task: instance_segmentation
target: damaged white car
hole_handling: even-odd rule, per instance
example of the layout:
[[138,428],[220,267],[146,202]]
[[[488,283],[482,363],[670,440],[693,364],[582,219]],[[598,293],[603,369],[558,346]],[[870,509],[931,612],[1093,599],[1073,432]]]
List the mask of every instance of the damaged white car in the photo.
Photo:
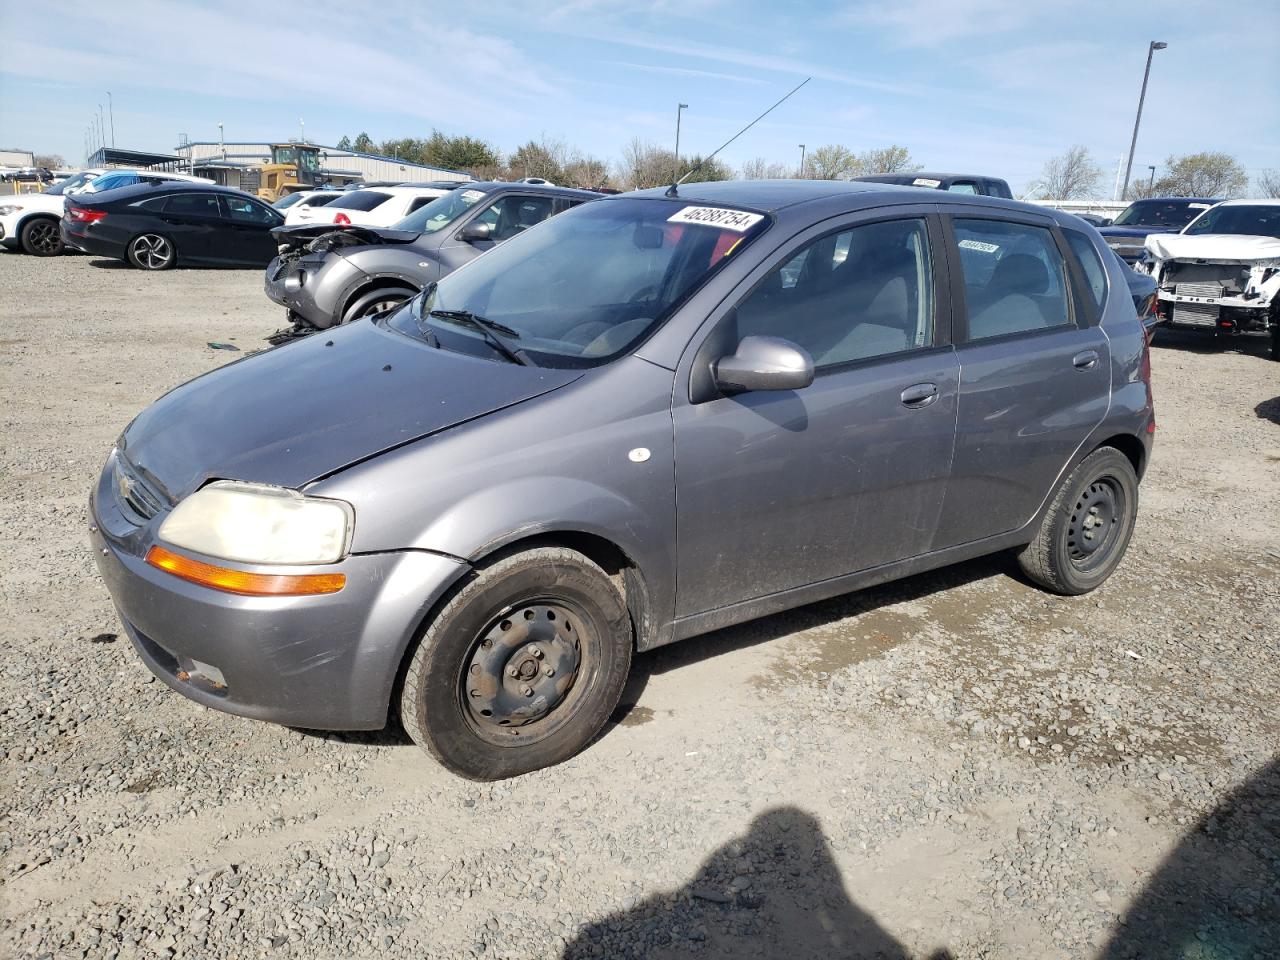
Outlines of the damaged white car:
[[1152,234],[1146,239],[1146,255],[1137,268],[1149,272],[1157,282],[1158,313],[1172,327],[1201,329],[1218,335],[1269,334],[1271,338],[1270,358],[1280,361],[1280,200],[1227,200],[1204,212],[1177,234]]

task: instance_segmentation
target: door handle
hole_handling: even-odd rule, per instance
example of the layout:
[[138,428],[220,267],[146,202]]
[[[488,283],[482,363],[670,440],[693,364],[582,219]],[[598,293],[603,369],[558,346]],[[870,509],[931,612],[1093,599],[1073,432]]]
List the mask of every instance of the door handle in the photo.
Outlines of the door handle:
[[1074,356],[1072,360],[1073,366],[1083,370],[1092,369],[1097,363],[1099,359],[1099,354],[1093,350],[1086,350]]
[[906,406],[913,408],[925,407],[932,403],[938,396],[938,385],[931,382],[926,382],[913,385],[904,389],[901,394],[901,402]]

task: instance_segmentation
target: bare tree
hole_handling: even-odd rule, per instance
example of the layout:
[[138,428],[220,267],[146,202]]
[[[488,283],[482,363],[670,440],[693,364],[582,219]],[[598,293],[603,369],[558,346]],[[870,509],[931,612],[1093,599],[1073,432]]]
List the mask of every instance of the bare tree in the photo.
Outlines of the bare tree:
[[884,148],[868,150],[856,155],[856,175],[888,174],[913,172],[921,168],[912,160],[908,148],[895,144]]
[[740,177],[745,180],[766,179],[778,179],[791,177],[793,170],[784,163],[770,162],[761,157],[757,157],[744,163],[740,171]]
[[1076,144],[1060,155],[1052,158],[1046,163],[1040,179],[1035,186],[1042,198],[1056,200],[1087,199],[1096,193],[1103,171],[1091,158],[1086,147]]
[[846,147],[836,144],[821,146],[807,155],[802,176],[809,179],[828,180],[847,179],[857,173],[858,158]]
[[1242,195],[1247,187],[1248,179],[1244,170],[1233,156],[1219,152],[1203,152],[1179,157],[1169,157],[1166,162],[1167,172],[1156,183],[1160,195],[1191,197],[1230,197]]
[[623,149],[620,167],[620,177],[624,185],[633,189],[643,189],[671,183],[677,166],[674,152],[637,138],[632,139]]
[[605,161],[595,156],[579,154],[574,150],[564,168],[564,185],[587,189],[609,185],[609,167]]
[[64,158],[61,155],[53,154],[47,155],[34,155],[34,162],[35,166],[52,170],[56,170],[65,166]]
[[1265,169],[1254,181],[1255,191],[1259,196],[1269,198],[1280,198],[1280,170],[1274,169]]

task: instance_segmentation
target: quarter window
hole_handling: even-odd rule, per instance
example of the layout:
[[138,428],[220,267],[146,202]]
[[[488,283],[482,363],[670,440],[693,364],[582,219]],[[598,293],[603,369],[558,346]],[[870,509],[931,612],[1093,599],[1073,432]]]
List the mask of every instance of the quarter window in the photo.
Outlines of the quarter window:
[[261,223],[276,222],[278,218],[264,206],[245,198],[230,196],[224,196],[228,218],[237,222]]
[[1072,324],[1067,292],[1065,263],[1050,230],[1038,226],[994,220],[956,219],[954,225],[965,285],[969,341]]
[[816,239],[772,272],[736,309],[738,336],[766,335],[784,338],[808,350],[817,369],[931,345],[933,338],[934,300],[930,251],[925,222],[919,218],[869,224]]
[[1064,230],[1064,234],[1072,250],[1080,262],[1087,280],[1090,293],[1095,304],[1100,312],[1105,298],[1106,284],[1106,274],[1105,269],[1093,244],[1085,235],[1073,230]]

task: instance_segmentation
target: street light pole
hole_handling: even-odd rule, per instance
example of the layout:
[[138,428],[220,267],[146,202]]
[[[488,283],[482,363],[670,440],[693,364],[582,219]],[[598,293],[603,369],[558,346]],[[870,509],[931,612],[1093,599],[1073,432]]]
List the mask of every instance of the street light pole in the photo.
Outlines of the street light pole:
[[222,154],[222,162],[226,164],[227,158],[227,142],[222,139],[222,121],[218,120],[218,149]]
[[111,91],[107,90],[110,123],[111,143],[113,148],[116,144],[114,130],[114,124],[113,103]]
[[1144,75],[1131,143],[1125,170],[1125,174],[1120,199],[1124,200],[1129,185],[1131,170],[1148,82],[1153,53],[1157,50],[1163,50],[1169,45],[1165,42],[1151,41],[1149,45]]
[[675,172],[673,178],[673,182],[679,179],[680,173],[680,140],[681,118],[682,111],[688,108],[688,104],[678,102],[675,141]]
[[300,118],[299,122],[300,124],[300,132],[301,142],[304,143],[306,142],[305,137],[305,125],[304,120]]
[[1156,168],[1154,165],[1149,165],[1150,176],[1149,185],[1149,193],[1153,190],[1154,184],[1154,175]]
[[804,177],[805,163],[805,156],[806,144],[798,144],[801,152],[800,163],[798,178],[803,179]]

